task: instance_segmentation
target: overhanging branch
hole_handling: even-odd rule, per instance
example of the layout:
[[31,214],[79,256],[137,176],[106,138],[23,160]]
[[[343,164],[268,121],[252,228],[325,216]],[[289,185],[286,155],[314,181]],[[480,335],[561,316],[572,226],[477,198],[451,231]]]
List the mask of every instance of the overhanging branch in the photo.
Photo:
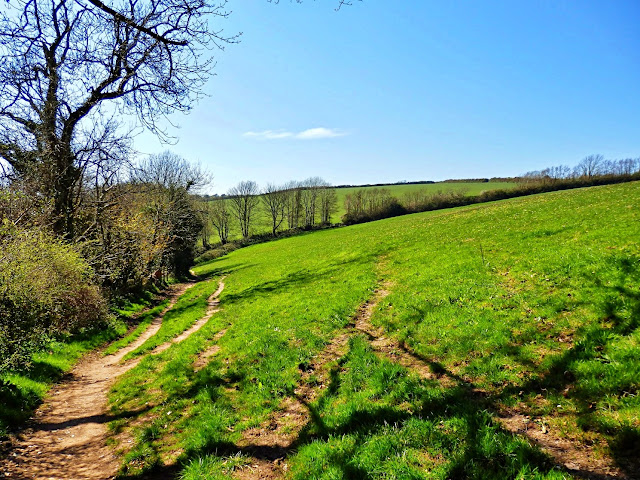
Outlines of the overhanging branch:
[[167,44],[179,46],[187,46],[187,40],[178,41],[169,39],[137,23],[133,20],[127,17],[106,5],[99,0],[86,0],[90,3],[101,10],[113,16],[117,20],[122,22],[148,35],[154,39],[164,44]]

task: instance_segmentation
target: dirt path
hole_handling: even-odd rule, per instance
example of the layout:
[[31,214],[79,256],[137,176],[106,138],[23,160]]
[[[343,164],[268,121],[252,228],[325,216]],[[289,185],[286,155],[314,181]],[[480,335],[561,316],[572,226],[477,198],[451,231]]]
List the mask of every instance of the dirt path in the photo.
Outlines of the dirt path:
[[[349,338],[358,333],[368,333],[362,330],[365,324],[370,326],[370,319],[376,306],[389,293],[386,289],[380,288],[374,291],[373,297],[359,307],[346,331],[337,336],[315,357],[310,365],[304,367],[298,387],[294,390],[295,396],[284,399],[279,410],[273,413],[263,425],[246,430],[237,445],[242,452],[251,458],[251,462],[243,468],[234,472],[234,478],[242,480],[277,479],[284,476],[288,468],[286,457],[295,449],[296,442],[302,429],[311,421],[309,405],[314,402],[328,385],[330,376],[329,366],[347,353]],[[312,375],[316,379],[312,385],[309,381]]]
[[225,277],[222,277],[219,282],[218,289],[209,297],[207,310],[204,316],[195,322],[192,326],[170,341],[158,346],[152,352],[152,354],[156,354],[166,350],[172,345],[180,342],[186,339],[205,325],[214,314],[219,311],[218,307],[219,303],[218,297],[222,292],[225,286],[223,282]]
[[[311,420],[308,407],[321,393],[328,379],[328,370],[326,366],[346,353],[349,338],[358,333],[366,334],[373,349],[377,354],[403,366],[423,378],[436,379],[446,388],[464,381],[451,373],[434,371],[430,362],[416,354],[408,346],[384,335],[383,329],[372,326],[371,317],[378,303],[388,295],[389,285],[383,284],[374,293],[371,299],[361,305],[352,320],[352,324],[345,332],[334,338],[303,373],[294,398],[286,398],[278,411],[274,412],[262,426],[246,430],[237,445],[242,453],[251,457],[250,463],[234,473],[234,478],[244,480],[275,479],[284,477],[287,470],[287,458],[295,449],[298,436],[303,427]],[[591,448],[570,442],[539,426],[519,412],[495,412],[495,419],[507,430],[515,434],[523,435],[551,456],[571,474],[579,478],[601,480],[629,478],[607,459],[595,457]],[[484,402],[485,393],[471,386],[470,394],[478,394],[478,402]],[[314,374],[318,379],[315,387],[306,381]]]
[[[18,479],[77,480],[110,479],[115,477],[119,466],[119,460],[107,444],[107,423],[114,419],[108,413],[106,401],[108,391],[116,378],[137,365],[143,357],[124,363],[120,363],[126,354],[136,349],[159,330],[163,316],[192,284],[184,284],[172,291],[170,304],[139,338],[115,354],[105,357],[98,353],[90,354],[78,364],[61,384],[53,387],[48,397],[35,414],[32,426],[21,435],[0,470],[6,478]],[[216,310],[217,301],[214,297],[220,294],[224,286],[223,282],[211,298],[210,307],[205,317],[187,331],[171,341],[158,347],[161,351],[183,339],[203,326]]]

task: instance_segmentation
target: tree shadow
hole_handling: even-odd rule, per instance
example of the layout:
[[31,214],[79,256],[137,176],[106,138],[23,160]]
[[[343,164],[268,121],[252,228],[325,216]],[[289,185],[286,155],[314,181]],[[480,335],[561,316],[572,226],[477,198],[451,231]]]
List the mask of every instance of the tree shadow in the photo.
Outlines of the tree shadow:
[[237,293],[228,294],[224,296],[224,303],[229,304],[244,301],[259,296],[271,294],[301,287],[301,286],[330,277],[341,271],[346,265],[353,264],[367,266],[371,265],[371,260],[379,257],[378,253],[363,255],[347,260],[330,264],[325,268],[313,270],[309,269],[302,269],[288,274],[281,277],[276,280],[270,280],[247,288]]
[[[608,258],[608,267],[618,275],[615,281],[598,278],[584,278],[592,285],[594,297],[599,299],[600,319],[579,329],[570,348],[546,361],[543,369],[526,358],[521,347],[514,345],[506,346],[499,351],[515,361],[527,365],[535,373],[522,384],[512,384],[505,387],[492,398],[492,404],[497,405],[517,396],[532,397],[544,392],[548,396],[562,396],[572,401],[577,408],[577,424],[584,431],[593,430],[607,437],[609,451],[617,467],[631,478],[640,478],[640,428],[637,422],[625,423],[606,420],[598,407],[605,399],[610,408],[616,409],[624,403],[621,398],[638,394],[638,379],[620,372],[620,365],[626,364],[626,369],[637,370],[640,357],[626,358],[619,351],[624,343],[633,344],[632,336],[636,335],[640,326],[640,292],[637,288],[640,283],[640,259],[627,256],[613,256]],[[594,478],[598,478],[596,474],[589,473]]]
[[214,277],[219,277],[231,274],[231,273],[239,271],[256,266],[252,264],[239,263],[235,263],[237,264],[232,264],[213,269],[202,274],[196,275],[196,281],[202,281],[207,280]]

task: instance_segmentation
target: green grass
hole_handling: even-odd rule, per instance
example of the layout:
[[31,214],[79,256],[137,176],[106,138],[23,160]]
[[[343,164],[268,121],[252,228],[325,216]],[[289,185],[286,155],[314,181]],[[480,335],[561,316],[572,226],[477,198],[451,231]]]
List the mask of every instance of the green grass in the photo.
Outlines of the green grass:
[[[218,283],[214,281],[210,280],[201,282],[190,288],[183,294],[172,308],[166,312],[163,318],[162,324],[158,332],[137,348],[125,356],[124,360],[139,356],[152,350],[156,347],[177,336],[188,328],[200,318],[204,316],[208,306],[208,299],[218,287]],[[153,315],[149,320],[153,320]]]
[[338,211],[332,217],[332,222],[337,223],[341,221],[341,217],[346,213],[344,206],[346,196],[362,189],[384,189],[389,191],[391,195],[402,201],[405,196],[412,193],[424,192],[428,195],[434,195],[439,193],[456,192],[464,193],[467,196],[475,196],[481,194],[482,192],[501,189],[506,190],[514,188],[517,184],[512,182],[463,182],[423,184],[400,184],[376,187],[349,187],[336,189],[338,201]]
[[[309,407],[310,416],[287,459],[290,478],[571,478],[523,438],[507,433],[496,420],[496,412],[509,407],[547,426],[553,435],[594,448],[592,455],[609,457],[625,472],[636,461],[633,453],[640,445],[640,358],[637,354],[640,337],[640,244],[640,189],[636,183],[564,191],[454,209],[412,215],[290,238],[245,248],[194,269],[197,274],[214,278],[226,273],[220,312],[195,335],[157,356],[146,358],[115,385],[110,398],[114,414],[135,417],[134,443],[125,460],[122,476],[132,476],[177,461],[186,478],[218,478],[243,465],[250,452],[236,447],[244,430],[263,424],[297,388],[306,366],[338,335],[344,332],[360,305],[383,283],[390,292],[375,308],[372,322],[397,339],[447,382],[420,380],[415,374],[373,353],[366,338],[354,336],[347,352],[333,364],[329,382]],[[220,350],[203,370],[194,371],[193,361],[223,327],[228,330],[217,342]],[[115,432],[128,429],[126,420],[112,425]]]

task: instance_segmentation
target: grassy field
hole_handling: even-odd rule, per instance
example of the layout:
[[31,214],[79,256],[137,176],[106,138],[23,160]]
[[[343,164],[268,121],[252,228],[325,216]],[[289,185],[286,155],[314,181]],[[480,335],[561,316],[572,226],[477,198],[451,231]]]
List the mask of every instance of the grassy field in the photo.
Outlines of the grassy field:
[[344,201],[346,196],[364,188],[369,189],[375,188],[388,190],[391,195],[401,200],[405,195],[416,192],[424,192],[429,195],[433,194],[449,192],[461,192],[468,196],[474,196],[486,191],[502,189],[510,189],[516,186],[516,183],[508,182],[475,182],[420,184],[400,184],[377,187],[352,187],[336,189],[338,200],[338,211],[332,218],[333,223],[337,223],[346,212],[344,208]]
[[[116,383],[110,396],[116,447],[124,453],[122,476],[130,479],[150,470],[161,476],[179,470],[183,479],[239,477],[266,467],[289,479],[403,478],[573,479],[562,458],[549,457],[526,436],[565,445],[574,462],[611,468],[630,477],[637,475],[640,440],[640,329],[640,211],[640,190],[638,182],[539,195],[474,206],[406,216],[251,246],[196,268],[197,274],[213,280],[226,274],[219,312],[189,339],[143,361]],[[167,332],[187,327],[179,312],[165,319]],[[199,354],[216,349],[204,368],[194,368]],[[207,281],[201,293],[216,287]]]
[[[461,192],[470,196],[479,194],[485,191],[501,189],[509,189],[514,187],[518,184],[507,182],[463,182],[459,183],[412,184],[404,184],[392,185],[381,187],[352,187],[336,189],[337,199],[337,211],[331,216],[331,223],[340,223],[342,217],[346,212],[344,205],[346,195],[362,189],[384,188],[388,190],[400,200],[406,195],[413,192],[425,192],[428,194],[436,194],[442,192]],[[270,217],[265,213],[262,205],[260,205],[256,212],[253,231],[254,234],[271,233],[270,221]],[[236,220],[232,220],[231,229],[232,234],[230,239],[237,239],[241,238]],[[220,239],[215,235],[211,235],[210,242],[215,244]],[[282,228],[287,228],[285,223]]]

